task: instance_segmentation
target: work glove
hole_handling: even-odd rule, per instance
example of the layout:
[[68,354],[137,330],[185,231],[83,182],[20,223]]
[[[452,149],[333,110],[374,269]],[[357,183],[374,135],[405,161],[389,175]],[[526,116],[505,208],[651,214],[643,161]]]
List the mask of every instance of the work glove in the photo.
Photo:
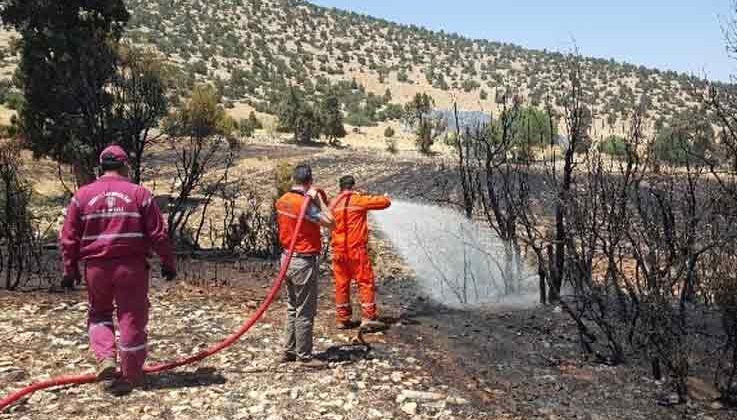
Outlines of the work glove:
[[65,275],[62,279],[61,283],[61,287],[66,290],[74,290],[74,286],[76,282],[79,277],[78,275]]
[[166,280],[164,281],[170,282],[174,280],[177,276],[177,275],[176,271],[168,269],[164,267],[161,272],[161,276]]

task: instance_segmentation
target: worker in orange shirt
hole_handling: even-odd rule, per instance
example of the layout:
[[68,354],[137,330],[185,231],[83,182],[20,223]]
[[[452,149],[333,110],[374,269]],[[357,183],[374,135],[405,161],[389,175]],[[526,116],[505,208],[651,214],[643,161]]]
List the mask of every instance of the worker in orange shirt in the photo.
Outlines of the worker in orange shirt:
[[332,265],[335,282],[336,293],[337,325],[338,329],[349,329],[352,325],[352,309],[350,295],[351,280],[355,279],[358,285],[362,310],[361,328],[376,329],[384,327],[383,323],[379,321],[375,295],[375,280],[368,252],[368,211],[387,209],[392,203],[387,196],[374,196],[362,194],[354,191],[355,179],[351,174],[341,178],[339,182],[341,193],[330,205],[335,221],[331,243],[333,260]]
[[[280,242],[285,252],[282,257],[282,265],[287,257],[286,252],[290,245],[293,236],[297,236],[293,257],[286,278],[287,315],[286,336],[283,354],[279,361],[284,363],[299,361],[306,367],[322,367],[323,363],[313,357],[313,331],[318,302],[318,282],[322,244],[320,227],[333,228],[333,220],[324,198],[313,186],[313,177],[311,167],[303,164],[296,167],[293,174],[294,184],[293,188],[279,199],[276,204],[278,229]],[[310,201],[301,229],[297,232],[299,214],[304,202],[309,197]]]

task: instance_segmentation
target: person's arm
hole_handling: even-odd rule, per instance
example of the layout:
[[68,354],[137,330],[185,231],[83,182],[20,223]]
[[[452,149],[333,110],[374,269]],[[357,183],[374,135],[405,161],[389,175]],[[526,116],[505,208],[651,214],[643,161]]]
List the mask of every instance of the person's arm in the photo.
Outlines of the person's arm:
[[334,217],[331,211],[327,206],[323,206],[323,210],[320,213],[320,225],[329,229],[333,229],[335,225]]
[[78,265],[80,252],[82,229],[81,212],[80,205],[76,198],[72,198],[71,202],[67,208],[66,215],[60,237],[60,243],[63,265],[63,283],[64,287],[70,287],[80,276]]
[[151,195],[147,195],[149,196],[144,200],[141,211],[147,236],[151,242],[154,250],[161,259],[162,267],[162,272],[169,281],[176,276],[176,260],[174,256],[173,249],[169,238],[167,225],[163,217],[157,204]]
[[320,194],[314,189],[312,189],[306,194],[311,198],[312,202],[307,216],[314,222],[318,223],[322,226],[331,229],[334,227],[335,221],[332,212],[327,204],[324,200],[321,194]]
[[367,210],[383,210],[389,208],[391,205],[391,199],[387,195],[381,196],[361,195],[356,197],[356,205],[360,206]]

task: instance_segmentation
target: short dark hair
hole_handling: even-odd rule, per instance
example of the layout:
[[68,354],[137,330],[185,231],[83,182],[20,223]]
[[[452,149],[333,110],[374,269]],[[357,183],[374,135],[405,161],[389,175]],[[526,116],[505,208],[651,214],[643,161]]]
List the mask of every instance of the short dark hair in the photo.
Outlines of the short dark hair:
[[296,184],[301,185],[305,185],[312,182],[313,178],[312,171],[310,166],[306,164],[301,164],[296,166],[293,173],[293,179]]
[[342,192],[343,191],[353,189],[355,185],[356,181],[355,182],[355,177],[351,175],[348,175],[341,177],[339,181],[339,186]]
[[104,156],[100,163],[100,166],[103,172],[112,171],[118,171],[122,169],[125,165],[125,163],[116,159],[115,157],[109,156]]

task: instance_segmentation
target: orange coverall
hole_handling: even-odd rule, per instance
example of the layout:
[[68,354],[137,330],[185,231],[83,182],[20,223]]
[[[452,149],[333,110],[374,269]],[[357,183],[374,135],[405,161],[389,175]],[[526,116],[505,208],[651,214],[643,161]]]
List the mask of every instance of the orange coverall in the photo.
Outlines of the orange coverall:
[[331,206],[335,220],[335,226],[332,232],[333,272],[335,281],[337,316],[338,322],[346,322],[351,320],[352,312],[350,294],[351,281],[355,279],[358,283],[363,319],[370,320],[375,320],[378,316],[375,298],[375,290],[374,275],[368,253],[368,227],[367,212],[373,210],[382,210],[387,208],[392,204],[387,196],[373,196],[350,192],[344,192],[332,202]]

